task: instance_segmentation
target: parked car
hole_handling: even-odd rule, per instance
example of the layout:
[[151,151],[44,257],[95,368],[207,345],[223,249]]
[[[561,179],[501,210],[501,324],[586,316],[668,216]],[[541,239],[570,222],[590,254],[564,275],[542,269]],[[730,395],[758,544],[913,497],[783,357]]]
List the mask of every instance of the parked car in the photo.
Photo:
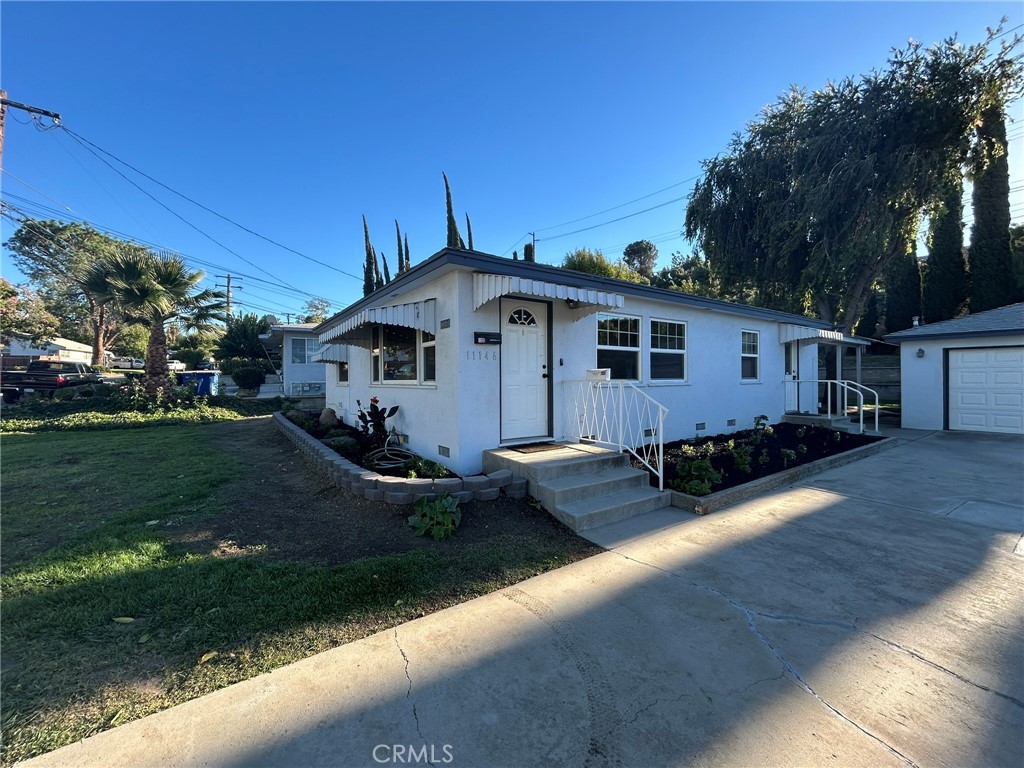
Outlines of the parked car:
[[184,371],[188,368],[185,363],[177,360],[168,360],[167,363],[169,371],[176,372]]
[[208,360],[201,360],[196,366],[195,370],[203,371],[206,370],[217,370],[218,368],[216,362]]
[[111,359],[111,366],[115,368],[124,369],[144,369],[145,365],[144,360],[130,357],[115,357]]
[[13,403],[20,399],[23,394],[38,393],[49,396],[58,389],[98,383],[99,377],[88,364],[74,362],[36,360],[29,363],[25,372],[6,371],[0,378],[0,388],[4,402]]

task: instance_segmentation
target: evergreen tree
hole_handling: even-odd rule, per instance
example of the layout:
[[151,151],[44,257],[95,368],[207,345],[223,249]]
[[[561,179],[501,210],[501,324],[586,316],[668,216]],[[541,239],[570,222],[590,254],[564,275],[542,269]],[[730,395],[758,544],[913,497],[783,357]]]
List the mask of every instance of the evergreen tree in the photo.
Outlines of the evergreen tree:
[[922,311],[924,321],[931,323],[954,318],[968,297],[968,279],[963,251],[962,195],[963,191],[962,178],[958,171],[947,184],[939,204],[932,209],[929,234],[929,252],[927,260],[922,266]]
[[411,269],[410,253],[408,239],[407,234],[404,239],[404,248],[405,270]]
[[863,313],[855,328],[854,333],[859,336],[871,338],[876,338],[878,324],[880,319],[878,308],[878,291],[872,290],[869,294],[865,304],[865,308]]
[[518,261],[519,259],[518,251],[513,250],[512,259]]
[[403,247],[401,234],[399,224],[396,218],[395,222],[397,243],[397,269],[396,276],[401,274],[406,270],[403,257]]
[[385,283],[379,267],[376,251],[372,250],[372,255],[373,277],[375,289],[383,288]]
[[524,245],[524,260],[528,262],[535,262],[535,253],[534,246],[531,242]]
[[651,280],[654,276],[654,269],[658,256],[658,248],[648,240],[638,240],[627,245],[623,252],[623,261],[629,268]]
[[920,272],[916,255],[916,238],[911,238],[913,246],[894,258],[885,270],[884,277],[886,292],[885,327],[887,332],[891,333],[913,327],[913,317],[921,315],[921,285]]
[[468,247],[469,250],[474,250],[473,241],[473,237],[470,219],[468,213],[466,215]]
[[383,278],[384,284],[390,283],[391,279],[388,263],[386,259],[386,256],[382,251],[380,255],[383,269]]
[[366,296],[373,292],[375,288],[375,280],[376,258],[370,240],[366,219],[364,214],[363,219],[365,250],[365,259],[363,277],[363,295]]
[[970,312],[979,312],[1014,303],[1019,297],[1013,270],[1010,243],[1009,180],[1005,119],[1002,104],[997,102],[983,110],[980,123],[977,127],[977,149],[973,164],[973,190],[972,203],[974,218],[969,255],[971,278]]
[[466,246],[458,229],[453,210],[452,198],[449,183],[445,174],[443,173],[446,197],[447,219],[447,247],[452,248],[465,249]]

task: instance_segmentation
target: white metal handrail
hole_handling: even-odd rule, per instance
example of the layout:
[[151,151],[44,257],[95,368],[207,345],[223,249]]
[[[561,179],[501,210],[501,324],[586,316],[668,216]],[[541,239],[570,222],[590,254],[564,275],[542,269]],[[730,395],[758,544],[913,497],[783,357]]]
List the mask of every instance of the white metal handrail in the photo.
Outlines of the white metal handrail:
[[[849,411],[849,401],[851,393],[856,396],[857,410],[860,434],[864,432],[864,393],[870,393],[874,398],[874,431],[878,433],[879,421],[879,399],[877,391],[851,380],[823,379],[786,380],[786,385],[799,387],[800,384],[813,385],[826,384],[826,413],[829,417],[842,415],[846,416]],[[838,389],[835,403],[836,409],[833,413],[833,399],[832,395],[833,387]],[[842,408],[841,415],[839,409]]]
[[569,436],[583,442],[605,445],[628,451],[657,477],[659,490],[664,490],[664,420],[669,410],[629,381],[570,380],[564,382],[568,408],[566,432],[577,431]]

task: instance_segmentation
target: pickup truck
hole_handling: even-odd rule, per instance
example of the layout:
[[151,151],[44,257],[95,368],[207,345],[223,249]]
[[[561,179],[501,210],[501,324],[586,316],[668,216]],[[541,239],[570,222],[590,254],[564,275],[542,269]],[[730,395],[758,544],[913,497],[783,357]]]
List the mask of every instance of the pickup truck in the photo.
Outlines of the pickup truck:
[[24,394],[39,393],[50,397],[58,389],[97,383],[101,379],[88,364],[74,362],[37,360],[29,363],[25,372],[5,371],[0,375],[0,388],[4,402],[13,404]]

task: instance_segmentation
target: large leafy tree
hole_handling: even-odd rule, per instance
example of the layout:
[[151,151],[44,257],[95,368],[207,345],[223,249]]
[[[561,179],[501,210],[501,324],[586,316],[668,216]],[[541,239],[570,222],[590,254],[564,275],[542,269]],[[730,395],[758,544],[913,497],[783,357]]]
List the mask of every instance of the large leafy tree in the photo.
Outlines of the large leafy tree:
[[745,303],[748,297],[740,291],[729,291],[721,282],[713,272],[707,260],[696,252],[686,256],[679,252],[672,254],[671,264],[654,274],[652,284],[657,287],[681,291],[689,294],[728,300]]
[[873,286],[893,259],[905,257],[923,211],[938,198],[945,179],[966,160],[964,153],[985,105],[994,98],[1004,103],[1021,89],[1021,68],[1009,54],[1017,38],[993,52],[989,49],[996,30],[984,44],[963,46],[950,39],[925,50],[917,42],[893,53],[885,69],[857,79],[847,79],[813,92],[793,89],[772,105],[731,142],[725,154],[705,162],[686,211],[685,234],[696,241],[723,282],[749,288],[754,303],[785,310],[803,310],[851,331]]
[[301,318],[300,322],[311,323],[319,323],[324,321],[329,317],[331,304],[326,298],[318,297],[313,297],[306,302],[304,309],[305,313]]
[[122,320],[116,307],[101,302],[87,286],[87,277],[92,266],[112,255],[116,251],[145,251],[141,246],[117,240],[94,229],[87,224],[67,223],[55,220],[24,219],[12,237],[3,244],[12,252],[14,262],[37,290],[48,310],[60,320],[60,333],[66,337],[92,344],[92,361],[95,366],[101,364],[107,347],[115,340]]
[[169,373],[167,363],[167,327],[173,324],[186,331],[212,331],[215,322],[226,320],[224,293],[198,288],[204,276],[203,271],[190,271],[181,257],[174,255],[159,256],[147,250],[119,247],[104,259],[92,265],[83,284],[101,306],[118,307],[128,321],[144,325],[149,329],[145,366],[144,384],[148,394],[155,397],[169,382]]
[[606,258],[600,250],[592,250],[585,248],[580,248],[566,254],[561,266],[565,269],[637,283],[648,283],[647,279],[623,264],[612,262]]
[[266,316],[262,317],[250,313],[228,319],[224,333],[217,341],[215,348],[215,358],[221,361],[232,359],[239,359],[256,360],[264,358],[267,354],[259,336],[270,331],[271,323]]
[[48,342],[58,335],[59,325],[58,319],[47,311],[41,299],[25,286],[15,286],[5,279],[0,278],[0,343],[8,343],[14,334],[28,337],[32,343]]
[[983,111],[977,127],[978,142],[971,169],[973,181],[972,205],[974,216],[969,253],[971,280],[970,308],[972,312],[984,311],[1013,303],[1021,298],[1014,275],[1010,236],[1009,176],[1005,119],[1002,100],[993,97]]
[[623,252],[623,262],[626,266],[650,280],[654,277],[654,270],[658,256],[658,249],[653,243],[647,240],[638,240],[627,245]]

